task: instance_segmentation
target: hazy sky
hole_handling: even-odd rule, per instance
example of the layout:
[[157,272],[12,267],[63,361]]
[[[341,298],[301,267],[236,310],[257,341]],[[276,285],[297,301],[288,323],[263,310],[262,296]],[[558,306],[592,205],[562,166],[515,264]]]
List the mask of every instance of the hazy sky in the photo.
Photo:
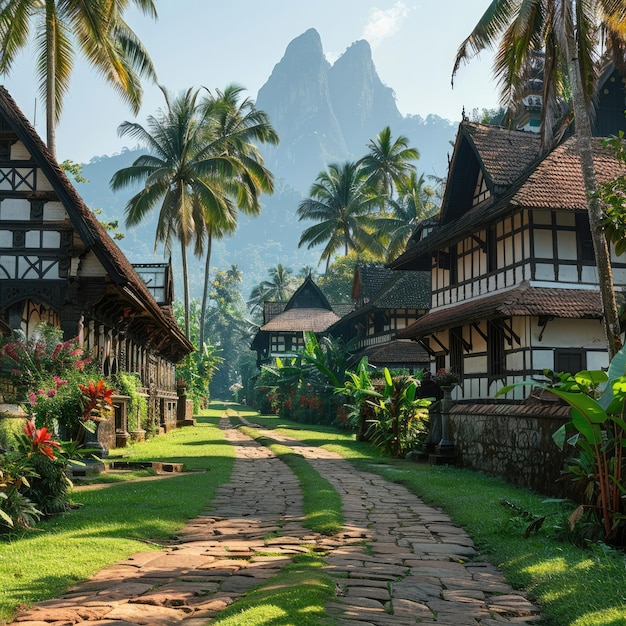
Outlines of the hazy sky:
[[[143,41],[152,56],[160,82],[171,91],[200,86],[222,89],[231,82],[243,85],[253,99],[282,57],[289,42],[313,26],[319,33],[327,59],[332,62],[356,40],[367,39],[371,45],[374,63],[383,82],[394,89],[401,114],[435,115],[459,121],[463,107],[469,112],[474,108],[497,106],[496,86],[491,79],[491,61],[488,55],[461,68],[452,90],[450,76],[456,50],[489,5],[489,0],[315,0],[304,3],[300,0],[154,0],[160,16],[156,22],[132,10],[127,15],[127,21]],[[70,93],[66,99],[57,136],[58,158],[86,162],[92,157],[120,151],[130,140],[118,138],[117,127],[122,121],[135,119],[110,86],[83,62],[79,61],[73,75]],[[41,135],[45,138],[45,115],[38,94],[31,49],[18,58],[11,74],[0,79]],[[157,86],[146,84],[143,107],[136,119],[141,123],[164,104]]]

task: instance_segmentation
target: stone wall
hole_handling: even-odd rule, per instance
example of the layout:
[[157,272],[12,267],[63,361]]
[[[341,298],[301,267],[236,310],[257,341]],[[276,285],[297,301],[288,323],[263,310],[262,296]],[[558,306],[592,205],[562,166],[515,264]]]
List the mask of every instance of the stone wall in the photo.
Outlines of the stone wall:
[[502,477],[512,484],[528,488],[546,495],[567,496],[571,486],[568,480],[560,477],[567,457],[575,450],[570,447],[561,452],[552,439],[553,433],[563,424],[571,420],[569,407],[549,402],[545,404],[457,404],[452,407],[449,417],[450,433],[455,444],[459,465]]

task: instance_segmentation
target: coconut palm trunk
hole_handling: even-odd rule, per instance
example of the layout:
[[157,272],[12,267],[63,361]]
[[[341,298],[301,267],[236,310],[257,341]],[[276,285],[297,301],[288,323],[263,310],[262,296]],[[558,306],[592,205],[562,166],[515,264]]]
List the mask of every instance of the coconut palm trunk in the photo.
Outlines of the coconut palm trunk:
[[56,158],[56,126],[57,118],[56,95],[57,90],[56,83],[56,69],[55,65],[57,30],[58,26],[56,12],[55,0],[46,0],[46,16],[45,21],[47,54],[46,59],[46,124],[47,146],[52,155]]
[[584,185],[588,201],[588,216],[596,260],[600,293],[604,315],[603,319],[608,351],[610,361],[622,347],[619,315],[616,300],[609,245],[602,224],[604,216],[600,200],[596,195],[597,188],[591,127],[588,109],[585,101],[579,64],[576,53],[576,46],[573,33],[569,28],[566,35],[567,47],[568,71],[572,93],[572,100],[577,142]]
[[199,341],[199,349],[202,351],[205,339],[205,329],[209,290],[210,280],[210,262],[212,250],[212,240],[213,238],[211,229],[208,227],[207,240],[207,245],[205,261],[204,281],[202,301],[200,316]]
[[560,99],[563,94],[560,68],[566,67],[570,85],[577,143],[583,183],[588,198],[587,205],[590,228],[593,242],[609,357],[613,357],[621,346],[621,334],[612,274],[609,244],[603,228],[604,210],[596,194],[596,177],[590,118],[592,107],[592,96],[604,61],[611,60],[619,67],[626,67],[626,3],[621,0],[492,0],[474,29],[459,47],[453,70],[453,78],[463,61],[467,61],[487,48],[498,46],[494,61],[494,74],[500,81],[502,103],[510,109],[516,107],[525,94],[529,72],[539,53],[543,53],[543,71],[544,93],[541,124],[543,148],[550,150],[556,113],[560,116]]

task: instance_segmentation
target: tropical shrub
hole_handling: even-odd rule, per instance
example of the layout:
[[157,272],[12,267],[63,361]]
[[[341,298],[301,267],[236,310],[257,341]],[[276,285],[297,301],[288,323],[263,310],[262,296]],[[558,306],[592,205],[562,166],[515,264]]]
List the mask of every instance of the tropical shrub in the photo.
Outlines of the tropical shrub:
[[69,488],[71,484],[64,472],[69,460],[63,455],[61,444],[55,441],[46,427],[38,429],[32,421],[27,421],[23,428],[23,432],[16,435],[14,446],[0,455],[0,525],[8,529],[17,527],[30,528],[43,514],[50,515],[66,511],[69,507]]
[[59,433],[65,439],[83,441],[86,430],[95,431],[97,422],[108,418],[112,411],[111,395],[113,391],[107,384],[100,376],[91,361],[85,358],[77,339],[62,341],[62,330],[44,323],[38,325],[32,337],[27,340],[21,331],[15,331],[15,337],[6,339],[0,349],[0,374],[11,381],[14,389],[14,400],[23,402],[25,409],[37,425]]
[[[409,452],[421,449],[427,438],[429,418],[428,407],[432,402],[428,399],[418,397],[419,380],[409,375],[392,377],[388,369],[384,368],[382,385],[373,381],[371,389],[360,388],[359,393],[367,406],[372,407],[373,415],[367,419],[368,425],[365,436],[370,442],[392,456],[403,457]],[[365,407],[361,401],[361,411]]]
[[608,371],[582,371],[574,375],[552,375],[544,381],[525,381],[502,388],[497,395],[505,394],[514,387],[524,385],[536,386],[558,397],[571,407],[571,421],[557,430],[553,437],[556,444],[562,449],[567,445],[572,446],[574,453],[565,468],[565,473],[575,483],[581,502],[570,518],[571,529],[581,522],[587,526],[589,536],[594,534],[589,528],[590,515],[605,542],[626,545],[626,506],[625,463],[623,448],[626,441],[626,348],[622,348],[611,361]]
[[146,395],[142,393],[142,384],[141,379],[138,373],[123,372],[121,371],[116,374],[115,381],[116,387],[119,393],[129,397],[127,409],[128,423],[128,429],[132,431],[141,430],[147,421],[148,413],[148,403]]

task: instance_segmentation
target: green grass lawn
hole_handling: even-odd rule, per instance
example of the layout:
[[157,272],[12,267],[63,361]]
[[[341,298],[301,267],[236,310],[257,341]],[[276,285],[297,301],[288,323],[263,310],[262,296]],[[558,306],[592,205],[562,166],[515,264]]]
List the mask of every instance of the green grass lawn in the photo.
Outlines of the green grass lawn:
[[[509,582],[516,587],[525,589],[531,598],[540,604],[545,624],[551,626],[626,626],[626,556],[601,544],[582,549],[552,536],[573,509],[571,505],[546,502],[544,497],[511,486],[497,478],[453,467],[433,466],[383,458],[373,453],[369,445],[355,441],[352,435],[332,429],[298,424],[279,419],[274,416],[252,416],[253,420],[266,428],[279,429],[282,433],[312,445],[320,445],[340,453],[361,469],[378,473],[389,480],[403,484],[428,503],[443,508],[455,522],[463,526],[470,534],[483,554],[503,569]],[[523,537],[528,522],[508,506],[503,506],[502,501],[506,501],[535,516],[548,515],[542,529],[527,539]]]
[[[383,458],[366,443],[355,442],[353,435],[327,428],[298,425],[267,416],[259,417],[248,407],[236,407],[243,416],[309,444],[322,446],[340,453],[362,469],[378,473],[392,481],[402,483],[430,504],[442,507],[455,521],[466,528],[481,551],[504,570],[510,584],[527,590],[531,598],[541,604],[545,626],[626,626],[626,561],[623,554],[599,545],[585,550],[554,538],[550,530],[562,522],[570,507],[544,502],[541,496],[511,487],[498,479],[452,467],[435,467]],[[76,491],[74,500],[84,506],[69,515],[49,520],[39,526],[43,532],[34,532],[0,541],[0,623],[9,620],[19,602],[29,603],[55,595],[104,566],[138,551],[158,548],[158,542],[169,539],[189,519],[206,508],[217,486],[230,479],[234,452],[216,425],[223,406],[213,405],[217,408],[198,420],[197,427],[181,429],[125,450],[131,460],[183,461],[190,474],[154,481],[124,482],[93,491]],[[215,623],[226,626],[238,624],[325,624],[323,605],[332,595],[332,583],[323,573],[319,556],[297,558],[293,565],[254,590],[223,613]],[[540,531],[526,539],[522,538],[527,522],[511,508],[500,503],[504,500],[535,515],[551,514]],[[275,450],[300,464],[306,461],[279,445]],[[308,491],[315,490],[315,479],[312,486],[303,486]]]
[[234,454],[233,448],[224,440],[222,432],[216,425],[221,410],[205,411],[194,428],[184,428],[123,450],[130,460],[176,461],[184,463],[186,470],[198,470],[184,475],[149,481],[122,482],[96,490],[74,490],[72,501],[82,506],[69,514],[47,520],[39,524],[40,532],[34,531],[0,540],[0,624],[9,621],[20,603],[28,604],[58,595],[74,583],[85,579],[103,567],[137,552],[157,548],[159,542],[169,539],[190,519],[206,508],[218,486],[230,479]]

